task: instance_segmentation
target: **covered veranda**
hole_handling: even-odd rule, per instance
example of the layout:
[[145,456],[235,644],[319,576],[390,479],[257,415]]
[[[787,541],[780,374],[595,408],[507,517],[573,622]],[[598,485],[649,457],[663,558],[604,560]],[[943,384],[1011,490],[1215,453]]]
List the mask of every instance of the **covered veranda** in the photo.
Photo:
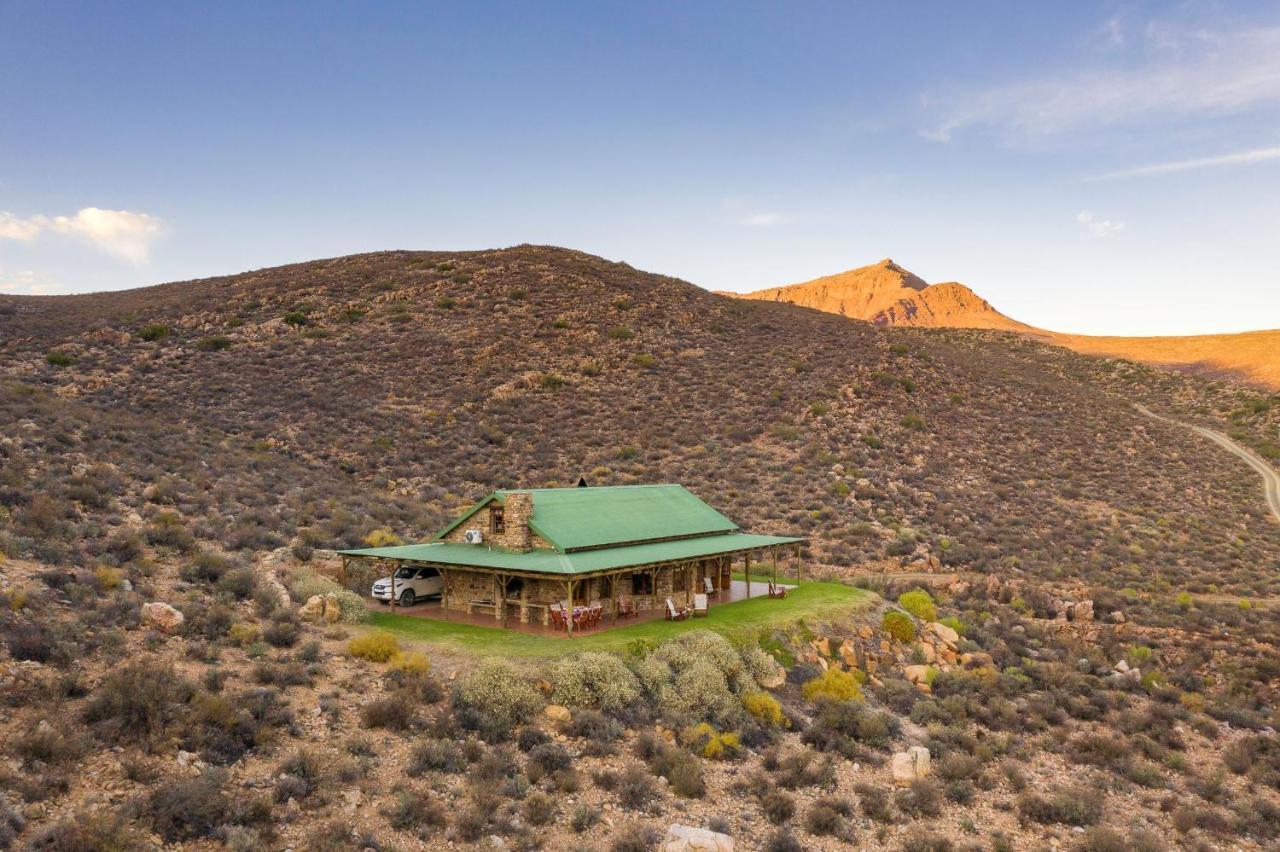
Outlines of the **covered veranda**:
[[[499,565],[474,565],[498,552],[460,546],[419,545],[343,552],[345,574],[355,561],[376,560],[390,574],[403,565],[429,566],[439,571],[444,585],[439,600],[394,609],[398,614],[541,634],[570,636],[645,621],[669,618],[696,618],[716,607],[758,597],[782,596],[802,581],[801,539],[743,534],[665,543],[659,550],[650,545],[578,554],[561,554],[554,571],[543,570],[547,560],[520,559],[535,553],[502,553]],[[670,555],[669,559],[643,559],[648,555]]]
[[[493,617],[485,612],[468,612],[456,609],[446,610],[441,601],[421,601],[410,607],[395,607],[393,611],[387,604],[370,599],[370,610],[394,613],[398,615],[491,628],[497,626],[531,635],[561,637],[590,635],[618,627],[666,619],[665,610],[657,609],[637,612],[635,616],[616,619],[608,616],[595,625],[575,627],[571,635],[567,629],[538,621],[523,622],[509,619],[505,625],[496,625]],[[751,599],[769,597],[769,581],[756,581],[749,585],[744,579],[732,579],[728,590],[708,599],[709,610]],[[786,593],[797,588],[797,580],[791,578],[779,580],[775,587]],[[701,620],[690,614],[690,621]]]

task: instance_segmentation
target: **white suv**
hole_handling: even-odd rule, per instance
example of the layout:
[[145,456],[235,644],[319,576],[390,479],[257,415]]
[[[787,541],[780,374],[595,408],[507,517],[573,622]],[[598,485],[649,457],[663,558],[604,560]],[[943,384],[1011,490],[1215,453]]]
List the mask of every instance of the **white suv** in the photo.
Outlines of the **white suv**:
[[[443,582],[438,570],[431,567],[413,567],[405,566],[398,569],[395,574],[396,606],[412,606],[417,601],[442,594]],[[384,577],[374,582],[371,593],[373,598],[385,604],[390,602],[392,577]]]

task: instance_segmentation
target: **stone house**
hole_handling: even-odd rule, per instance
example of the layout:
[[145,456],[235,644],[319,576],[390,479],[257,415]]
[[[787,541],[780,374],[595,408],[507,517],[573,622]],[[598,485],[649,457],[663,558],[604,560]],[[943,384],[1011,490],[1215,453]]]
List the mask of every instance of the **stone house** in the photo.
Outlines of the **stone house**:
[[339,551],[345,561],[371,559],[404,565],[429,566],[439,571],[444,583],[440,606],[446,618],[450,612],[489,615],[500,625],[547,624],[553,605],[596,606],[615,624],[619,614],[665,611],[667,598],[680,606],[692,606],[695,594],[731,588],[733,564],[740,559],[744,570],[776,570],[779,556],[799,558],[803,538],[749,534],[680,485],[655,485],[497,490],[485,496],[426,543]]

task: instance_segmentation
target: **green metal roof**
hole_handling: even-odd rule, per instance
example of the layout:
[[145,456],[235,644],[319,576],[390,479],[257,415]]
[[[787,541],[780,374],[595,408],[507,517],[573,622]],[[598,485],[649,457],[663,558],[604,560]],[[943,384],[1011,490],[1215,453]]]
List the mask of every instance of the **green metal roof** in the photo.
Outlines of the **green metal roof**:
[[515,491],[531,494],[533,506],[530,528],[562,553],[577,550],[738,531],[737,525],[678,484],[651,485],[498,490],[485,497],[435,537],[439,540],[493,498],[502,503]]
[[436,541],[430,543],[338,551],[343,555],[430,563],[449,566],[470,567],[564,575],[586,574],[615,569],[740,552],[779,545],[801,543],[805,539],[797,538],[729,532],[684,539],[653,542],[564,553],[552,550],[538,549],[522,552],[494,549],[485,546]]

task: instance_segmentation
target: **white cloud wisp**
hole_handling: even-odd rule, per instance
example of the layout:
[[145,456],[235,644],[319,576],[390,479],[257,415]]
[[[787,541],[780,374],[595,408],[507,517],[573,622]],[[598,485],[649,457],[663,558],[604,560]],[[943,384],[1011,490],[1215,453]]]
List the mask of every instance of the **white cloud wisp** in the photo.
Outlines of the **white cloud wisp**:
[[86,240],[100,250],[135,264],[141,264],[148,260],[152,243],[161,235],[163,228],[162,220],[148,214],[121,210],[108,210],[87,206],[70,216],[53,216],[37,215],[27,218],[17,217],[7,212],[0,211],[0,238],[29,242],[43,233],[67,235]]
[[1083,210],[1075,216],[1077,221],[1096,237],[1105,238],[1113,235],[1125,229],[1126,225],[1122,222],[1117,222],[1107,219],[1100,219],[1091,211]]

